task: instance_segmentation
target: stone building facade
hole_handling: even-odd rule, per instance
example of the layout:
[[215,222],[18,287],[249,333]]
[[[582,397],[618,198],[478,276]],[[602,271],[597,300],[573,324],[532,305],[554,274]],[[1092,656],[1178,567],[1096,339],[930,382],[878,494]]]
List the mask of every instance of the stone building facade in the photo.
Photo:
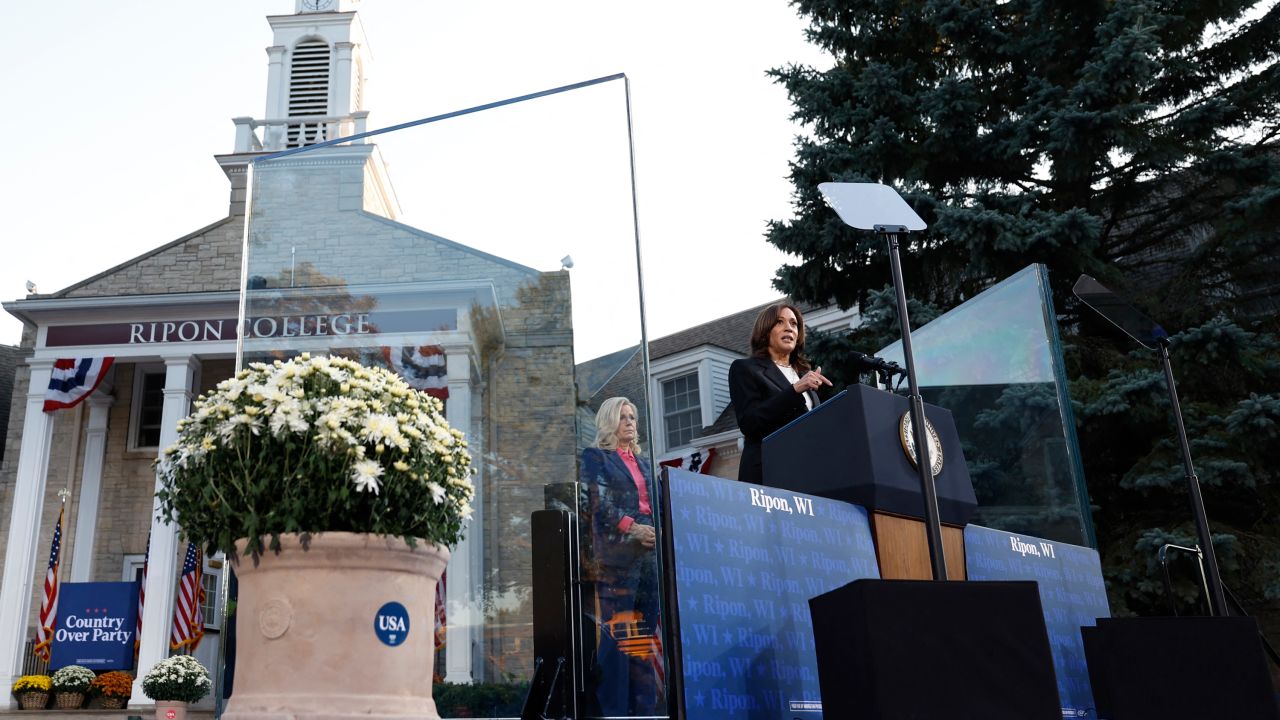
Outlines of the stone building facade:
[[[6,430],[9,422],[11,401],[12,401],[16,371],[27,353],[19,346],[0,345],[0,434]],[[0,463],[4,458],[8,443],[0,443]]]
[[[236,151],[216,157],[232,184],[228,217],[60,291],[3,303],[26,324],[16,363],[0,482],[0,535],[8,539],[0,561],[0,681],[12,682],[26,666],[40,602],[50,537],[66,492],[62,548],[64,582],[132,580],[150,548],[139,671],[165,657],[182,549],[175,527],[155,520],[152,505],[156,479],[151,463],[173,437],[193,398],[234,373],[238,330],[243,330],[245,358],[311,351],[346,353],[371,362],[428,347],[446,356],[446,417],[467,434],[478,472],[475,516],[448,569],[443,676],[450,682],[504,681],[532,674],[531,562],[527,531],[530,513],[543,507],[543,484],[574,477],[576,460],[572,301],[567,271],[541,272],[398,222],[399,207],[377,145],[359,139],[275,160],[263,160],[269,153],[358,134],[367,118],[360,89],[371,63],[358,15],[346,0],[317,7],[299,0],[295,15],[270,17],[276,42],[269,50],[267,119],[237,118]],[[98,390],[74,409],[44,413],[41,402],[56,358],[113,356],[114,366]],[[296,103],[293,61],[304,51],[329,57],[327,103],[314,107]],[[207,632],[196,656],[216,670],[220,611],[216,598],[221,561],[208,560]],[[329,317],[328,336],[290,337],[290,316]],[[244,326],[238,318],[243,262],[248,290]],[[136,687],[132,703],[147,702]]]

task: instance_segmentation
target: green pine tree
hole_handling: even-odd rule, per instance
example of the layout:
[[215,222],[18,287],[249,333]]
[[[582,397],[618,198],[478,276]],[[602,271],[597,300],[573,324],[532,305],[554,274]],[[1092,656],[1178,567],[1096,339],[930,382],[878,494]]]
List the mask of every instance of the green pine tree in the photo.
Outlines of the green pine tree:
[[[779,269],[776,287],[799,300],[860,308],[868,323],[849,337],[813,339],[813,355],[844,382],[855,379],[838,365],[845,350],[873,351],[897,335],[891,300],[882,289],[890,274],[882,239],[846,227],[820,198],[821,182],[884,182],[895,187],[931,227],[902,249],[915,326],[1035,261],[1047,264],[1063,336],[1094,517],[1115,612],[1168,612],[1153,551],[1166,541],[1194,544],[1183,472],[1159,365],[1071,298],[1070,287],[1085,272],[1128,297],[1175,333],[1172,351],[1187,423],[1226,582],[1254,609],[1271,613],[1271,636],[1280,639],[1280,472],[1280,370],[1277,339],[1280,286],[1280,5],[1249,0],[1119,0],[974,2],[970,0],[794,0],[809,24],[807,38],[832,56],[830,69],[789,65],[769,72],[785,87],[807,132],[798,138],[791,173],[795,218],[771,223],[767,240],[800,260]],[[1033,398],[1011,396],[978,423],[996,429]],[[1181,567],[1177,591],[1186,610],[1196,598],[1190,573]]]

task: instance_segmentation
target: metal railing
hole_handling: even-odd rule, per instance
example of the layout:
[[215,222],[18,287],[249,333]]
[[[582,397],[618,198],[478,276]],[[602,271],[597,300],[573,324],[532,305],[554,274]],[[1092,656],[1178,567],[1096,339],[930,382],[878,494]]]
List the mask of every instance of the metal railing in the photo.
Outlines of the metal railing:
[[[367,129],[368,111],[359,111],[349,115],[339,116],[299,116],[275,119],[258,119],[247,117],[232,118],[236,128],[235,153],[257,152],[275,152],[291,148],[308,146],[364,133]],[[358,139],[352,142],[360,143],[364,141]]]
[[34,651],[36,643],[35,639],[29,639],[25,644],[25,650],[23,656],[22,675],[48,675],[50,662],[36,655]]

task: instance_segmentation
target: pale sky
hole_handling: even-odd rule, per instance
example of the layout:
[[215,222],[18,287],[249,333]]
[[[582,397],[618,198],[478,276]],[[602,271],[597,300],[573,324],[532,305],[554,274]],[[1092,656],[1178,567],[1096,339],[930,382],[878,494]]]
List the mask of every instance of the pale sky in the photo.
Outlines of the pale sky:
[[[651,339],[777,297],[769,282],[785,257],[762,239],[766,221],[789,217],[791,188],[786,178],[796,132],[784,90],[765,77],[766,69],[792,62],[828,66],[830,61],[803,40],[803,22],[783,0],[652,0],[646,3],[575,0],[460,2],[429,0],[364,0],[360,11],[374,57],[368,91],[371,129],[624,71],[631,81],[638,177],[639,213]],[[7,101],[0,117],[8,179],[0,196],[1,300],[20,299],[28,279],[51,293],[225,217],[229,185],[212,156],[233,151],[233,116],[264,117],[269,28],[265,15],[293,13],[292,0],[221,0],[212,4],[148,0],[7,3],[0,36],[9,58],[2,72]],[[634,268],[622,84],[617,82],[380,138],[406,223],[543,270],[557,269],[564,254],[571,254],[579,361],[638,340],[631,327],[634,289],[609,277]],[[6,313],[0,315],[0,343],[18,344],[21,323]],[[620,337],[586,341],[584,330],[612,324],[626,328]]]

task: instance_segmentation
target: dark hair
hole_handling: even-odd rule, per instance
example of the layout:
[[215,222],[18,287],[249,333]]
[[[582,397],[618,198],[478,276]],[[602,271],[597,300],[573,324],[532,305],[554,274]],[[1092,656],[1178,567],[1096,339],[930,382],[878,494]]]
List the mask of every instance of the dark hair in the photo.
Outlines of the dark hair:
[[805,337],[805,327],[802,314],[797,307],[789,303],[777,303],[763,308],[757,317],[751,335],[750,344],[753,357],[770,358],[769,341],[772,330],[777,323],[782,309],[790,309],[796,317],[798,330],[796,345],[790,356],[789,361],[793,369],[800,375],[807,373],[811,368],[808,358],[804,355]]

